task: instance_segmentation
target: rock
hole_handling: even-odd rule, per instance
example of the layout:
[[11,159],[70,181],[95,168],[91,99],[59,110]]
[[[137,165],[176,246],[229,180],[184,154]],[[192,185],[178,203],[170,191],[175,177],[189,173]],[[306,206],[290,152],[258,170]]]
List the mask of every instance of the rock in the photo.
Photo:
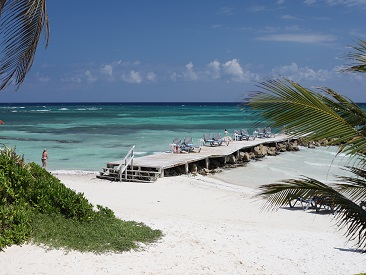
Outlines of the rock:
[[250,153],[246,152],[244,153],[242,154],[244,154],[243,157],[243,161],[247,161],[247,162],[251,160],[252,157],[251,157]]
[[244,154],[244,152],[239,152],[238,157],[237,161],[238,159],[238,161],[242,161],[244,157],[245,152]]
[[253,150],[256,157],[262,157],[266,155],[267,155],[268,151],[268,147],[263,145],[264,144],[260,144],[259,146],[254,147],[254,149]]
[[277,145],[277,149],[279,152],[283,152],[287,151],[286,147],[287,147],[286,143],[278,143]]
[[267,151],[267,154],[271,156],[276,156],[277,155],[277,151],[275,147],[269,147]]
[[227,163],[231,164],[235,164],[236,163],[236,159],[234,155],[230,155],[228,156],[226,162],[227,160]]

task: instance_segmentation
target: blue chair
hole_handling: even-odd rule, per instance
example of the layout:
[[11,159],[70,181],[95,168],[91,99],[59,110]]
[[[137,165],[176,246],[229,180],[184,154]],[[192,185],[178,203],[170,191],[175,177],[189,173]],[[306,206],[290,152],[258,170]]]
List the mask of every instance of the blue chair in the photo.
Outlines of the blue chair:
[[189,147],[184,145],[184,142],[183,144],[180,138],[175,138],[174,140],[173,138],[173,143],[172,143],[174,146],[173,152],[175,153],[179,153],[184,152],[190,153],[193,149]]
[[198,152],[198,154],[201,150],[201,147],[199,146],[195,146],[193,143],[193,138],[191,137],[185,137],[183,142],[182,145],[187,148],[190,148],[191,150],[191,152]]
[[213,139],[210,134],[204,134],[203,137],[205,146],[208,142],[210,145],[210,146],[214,146],[216,144],[220,145],[222,144],[218,144],[218,142]]

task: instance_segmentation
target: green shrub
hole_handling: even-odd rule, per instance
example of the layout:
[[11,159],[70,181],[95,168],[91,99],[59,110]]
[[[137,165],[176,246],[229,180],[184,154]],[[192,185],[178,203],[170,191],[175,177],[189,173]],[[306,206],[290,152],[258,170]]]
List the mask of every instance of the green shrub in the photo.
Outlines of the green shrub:
[[0,249],[13,244],[21,244],[25,242],[31,235],[32,228],[31,224],[32,210],[23,203],[18,203],[11,205],[0,205]]
[[97,204],[95,211],[93,205],[86,199],[82,193],[77,193],[67,187],[51,174],[35,163],[26,164],[23,158],[19,157],[14,150],[5,147],[0,153],[0,250],[13,244],[21,244],[27,241],[33,241],[38,244],[42,243],[50,247],[70,249],[75,249],[100,253],[107,251],[121,252],[137,248],[139,242],[146,243],[155,241],[161,237],[161,231],[152,229],[140,223],[123,221],[116,218],[112,210]]

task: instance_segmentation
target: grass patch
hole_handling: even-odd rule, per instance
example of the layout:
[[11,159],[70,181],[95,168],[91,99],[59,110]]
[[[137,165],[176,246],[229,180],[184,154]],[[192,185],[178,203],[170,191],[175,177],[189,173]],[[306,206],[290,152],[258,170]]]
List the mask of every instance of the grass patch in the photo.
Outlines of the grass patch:
[[162,235],[161,230],[153,230],[142,223],[138,223],[133,221],[125,221],[112,217],[101,215],[89,222],[80,222],[73,219],[67,219],[60,215],[48,215],[36,213],[33,222],[32,242],[38,244],[43,244],[50,248],[62,248],[68,250],[77,250],[83,252],[92,252],[98,254],[109,252],[113,252],[118,253],[131,250],[132,249],[136,250],[140,247],[140,243],[146,244],[157,241]]

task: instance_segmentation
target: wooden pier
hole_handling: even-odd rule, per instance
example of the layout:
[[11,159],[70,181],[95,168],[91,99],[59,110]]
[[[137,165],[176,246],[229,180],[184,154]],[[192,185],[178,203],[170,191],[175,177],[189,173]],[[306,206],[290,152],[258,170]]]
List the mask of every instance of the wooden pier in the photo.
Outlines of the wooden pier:
[[104,179],[124,181],[139,181],[148,182],[155,181],[156,179],[165,175],[167,170],[174,168],[181,167],[185,173],[189,173],[194,164],[197,166],[204,167],[208,169],[211,161],[218,158],[223,158],[224,160],[231,155],[238,157],[240,152],[247,152],[251,150],[255,147],[261,144],[276,144],[280,142],[289,142],[289,137],[282,134],[269,138],[257,138],[254,140],[232,141],[227,145],[224,141],[221,146],[201,146],[200,152],[182,153],[175,153],[169,152],[161,153],[135,158],[133,156],[133,147],[128,154],[129,163],[126,164],[126,159],[116,161],[108,162],[107,167],[103,169],[97,177]]

